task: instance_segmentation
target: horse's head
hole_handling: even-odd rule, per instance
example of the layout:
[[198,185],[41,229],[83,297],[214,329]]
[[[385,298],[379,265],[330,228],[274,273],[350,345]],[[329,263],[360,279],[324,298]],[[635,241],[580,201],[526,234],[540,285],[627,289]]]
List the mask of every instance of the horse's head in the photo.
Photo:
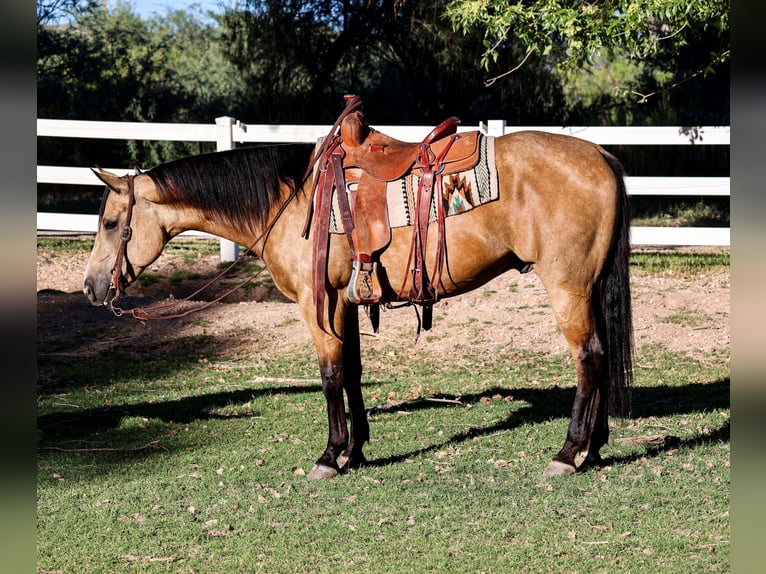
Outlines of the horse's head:
[[98,228],[94,244],[85,270],[83,291],[93,305],[107,305],[115,302],[126,287],[135,281],[145,268],[158,258],[169,237],[161,218],[162,212],[156,187],[151,178],[145,174],[121,177],[100,169],[94,172],[106,185],[99,215]]

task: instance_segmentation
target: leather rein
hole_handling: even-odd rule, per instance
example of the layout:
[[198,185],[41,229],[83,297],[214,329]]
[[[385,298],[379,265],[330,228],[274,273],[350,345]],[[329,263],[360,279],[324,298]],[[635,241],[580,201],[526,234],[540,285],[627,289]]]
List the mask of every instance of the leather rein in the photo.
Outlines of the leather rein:
[[[116,317],[128,315],[138,320],[150,320],[173,319],[183,317],[211,306],[258,277],[265,270],[265,266],[241,283],[228,290],[218,297],[203,304],[179,313],[156,314],[158,312],[173,308],[190,300],[219,280],[242,260],[244,255],[240,256],[226,268],[197,290],[186,297],[167,304],[144,308],[125,309],[115,306],[124,290],[127,280],[122,269],[124,260],[128,272],[132,275],[132,267],[127,256],[127,246],[132,238],[133,231],[131,226],[135,201],[135,175],[128,175],[128,206],[125,224],[120,233],[120,243],[113,268],[110,289],[114,290],[115,296],[109,301],[109,306]],[[281,207],[275,218],[267,228],[244,253],[251,250],[261,239],[267,236],[289,201]],[[110,193],[107,187],[106,194]]]

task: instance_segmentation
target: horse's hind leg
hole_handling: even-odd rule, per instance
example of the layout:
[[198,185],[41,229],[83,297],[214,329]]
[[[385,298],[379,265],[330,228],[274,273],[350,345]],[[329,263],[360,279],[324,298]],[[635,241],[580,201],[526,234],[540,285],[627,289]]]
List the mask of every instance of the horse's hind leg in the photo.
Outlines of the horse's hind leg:
[[574,472],[577,468],[575,460],[578,454],[585,454],[584,465],[597,464],[601,462],[599,450],[607,441],[609,432],[607,415],[608,389],[605,378],[605,352],[598,326],[597,311],[592,302],[590,294],[579,294],[569,290],[564,286],[547,287],[556,318],[570,348],[576,368],[578,382],[566,439],[563,447],[544,471],[544,476],[566,475]]

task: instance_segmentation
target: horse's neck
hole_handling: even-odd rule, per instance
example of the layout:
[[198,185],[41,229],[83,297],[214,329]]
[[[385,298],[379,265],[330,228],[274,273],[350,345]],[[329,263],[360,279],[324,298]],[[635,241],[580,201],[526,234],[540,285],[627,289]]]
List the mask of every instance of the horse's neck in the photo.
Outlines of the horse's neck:
[[[310,194],[305,190],[290,198],[286,193],[279,204],[274,206],[271,210],[267,224],[259,233],[263,241],[267,239],[271,247],[277,246],[277,250],[293,249],[301,251],[303,247],[311,244],[302,237],[309,213]],[[263,242],[260,241],[259,255],[264,256],[263,249]]]
[[[289,193],[286,189],[280,200],[272,206],[264,224],[252,229],[250,222],[229,222],[209,214],[200,213],[188,208],[182,208],[180,213],[175,214],[175,231],[169,231],[172,236],[184,231],[191,230],[205,232],[231,241],[263,257],[264,242],[268,238],[269,242],[280,243],[292,236],[300,238],[306,218],[309,199],[306,193],[300,192],[297,196],[290,198]],[[278,236],[280,241],[274,241]]]

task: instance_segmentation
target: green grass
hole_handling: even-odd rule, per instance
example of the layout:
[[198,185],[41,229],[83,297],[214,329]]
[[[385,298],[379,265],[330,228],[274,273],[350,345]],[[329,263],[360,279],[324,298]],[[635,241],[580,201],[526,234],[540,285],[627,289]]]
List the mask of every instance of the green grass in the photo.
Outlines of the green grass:
[[728,270],[730,266],[730,250],[709,250],[707,251],[634,251],[631,255],[630,267],[653,273],[660,273],[665,272],[679,274],[699,273],[705,271],[711,271]]
[[[41,571],[86,572],[186,571],[207,572],[320,572],[360,568],[367,572],[498,572],[502,571],[671,572],[727,571],[729,551],[729,450],[728,354],[711,357],[704,364],[657,347],[642,349],[631,418],[615,421],[611,443],[603,449],[607,467],[563,479],[543,480],[539,473],[562,444],[573,394],[571,366],[566,358],[519,352],[500,353],[477,372],[470,354],[448,367],[435,356],[416,362],[396,354],[391,367],[368,374],[365,385],[368,407],[388,401],[416,401],[371,417],[373,439],[366,450],[370,465],[329,482],[315,483],[304,478],[325,442],[324,400],[315,373],[313,353],[308,346],[245,368],[226,370],[226,362],[203,359],[211,340],[193,336],[176,355],[148,352],[136,362],[49,357],[40,362],[56,375],[39,399],[38,516],[38,565]],[[252,382],[258,377],[291,379],[292,383]],[[450,397],[461,404],[427,401],[432,397]],[[641,439],[663,437],[659,446]]]
[[[370,465],[323,483],[308,481],[305,476],[325,446],[327,422],[314,350],[305,343],[276,356],[229,354],[212,335],[186,336],[175,344],[153,348],[126,345],[117,332],[76,336],[64,346],[50,350],[41,339],[38,359],[37,572],[88,573],[181,572],[229,573],[234,572],[610,572],[729,572],[730,416],[730,354],[726,348],[700,359],[655,345],[638,348],[631,416],[613,421],[611,442],[602,449],[605,467],[559,479],[542,480],[541,471],[564,442],[574,391],[573,368],[570,357],[503,348],[490,355],[461,345],[449,359],[370,338],[363,341],[364,391],[366,407],[401,402],[397,407],[370,412],[372,439],[365,450]],[[632,264],[649,272],[703,272],[729,263],[727,258],[638,254]]]
[[689,327],[697,327],[703,324],[710,319],[707,315],[694,309],[681,308],[666,316],[659,319],[662,322],[683,325]]
[[93,239],[91,238],[54,236],[37,236],[37,251],[54,251],[60,253],[65,253],[88,252],[93,248]]

